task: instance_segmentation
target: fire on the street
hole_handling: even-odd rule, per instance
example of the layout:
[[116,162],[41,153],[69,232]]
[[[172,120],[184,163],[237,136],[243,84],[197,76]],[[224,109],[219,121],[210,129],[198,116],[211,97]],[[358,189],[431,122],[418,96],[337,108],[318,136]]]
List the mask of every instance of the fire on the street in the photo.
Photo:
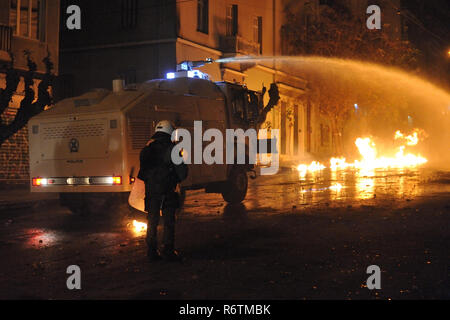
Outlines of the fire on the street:
[[142,222],[138,222],[137,220],[133,220],[132,225],[133,227],[133,231],[137,234],[144,232],[147,230],[147,224]]
[[[345,158],[330,158],[330,169],[334,171],[337,170],[344,170],[350,168],[360,170],[369,170],[380,169],[397,168],[416,167],[425,164],[428,160],[419,154],[405,153],[405,148],[415,146],[419,143],[419,134],[424,135],[423,131],[417,129],[411,134],[406,136],[400,131],[395,132],[394,140],[403,142],[402,143],[393,157],[382,156],[378,156],[376,145],[371,138],[357,138],[355,144],[361,156],[361,160],[356,160],[351,163],[347,162]],[[307,172],[314,172],[322,170],[326,168],[323,164],[313,161],[310,165],[302,164],[298,165],[297,169],[302,177],[306,175]]]
[[[357,138],[355,144],[360,154],[361,158],[352,162],[347,162],[345,158],[331,158],[329,167],[333,173],[339,170],[353,169],[364,175],[377,169],[402,168],[412,168],[425,164],[428,160],[420,155],[406,152],[406,148],[410,148],[416,146],[422,138],[426,136],[423,130],[416,129],[409,135],[405,135],[400,131],[396,131],[394,137],[395,142],[400,143],[393,152],[395,155],[391,157],[387,156],[378,156],[378,151],[375,142],[370,138]],[[296,167],[302,179],[309,173],[320,172],[328,167],[318,161],[314,161],[309,164],[301,164]],[[370,196],[374,186],[372,179],[361,179],[358,183],[357,188],[360,192],[363,198]],[[334,183],[330,186],[325,188],[302,189],[302,193],[306,193],[309,191],[319,191],[328,189],[339,194],[345,187],[339,183]],[[147,230],[147,224],[134,220],[131,225],[133,231],[136,235],[140,235]]]

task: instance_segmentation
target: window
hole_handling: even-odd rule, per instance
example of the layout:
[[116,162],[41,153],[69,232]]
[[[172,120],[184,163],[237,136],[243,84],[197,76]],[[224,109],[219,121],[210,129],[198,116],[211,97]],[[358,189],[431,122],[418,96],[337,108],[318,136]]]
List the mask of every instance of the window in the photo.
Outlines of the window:
[[133,84],[137,83],[137,76],[136,69],[134,68],[130,68],[124,72],[123,78],[125,82],[125,85]]
[[10,25],[13,29],[14,34],[17,34],[17,2],[19,1],[15,0],[11,0],[10,12],[10,16],[9,20]]
[[236,5],[232,5],[227,7],[226,28],[227,37],[228,36],[236,36],[238,33],[238,6]]
[[321,146],[324,147],[329,146],[330,140],[330,129],[328,125],[326,125],[320,124],[321,142]]
[[197,31],[207,34],[209,30],[209,0],[198,0],[197,5]]
[[13,29],[14,35],[45,41],[45,19],[46,5],[45,0],[11,0],[10,5],[10,25]]
[[247,117],[249,121],[253,122],[257,120],[258,119],[260,103],[261,99],[260,98],[255,92],[251,91],[247,91],[245,95],[246,102],[247,108]]
[[233,90],[232,93],[232,101],[233,115],[236,120],[247,120],[244,96],[243,92],[240,90]]
[[262,54],[262,17],[258,16],[256,17],[254,17],[253,24],[253,38],[254,42],[259,44],[259,53]]
[[121,6],[121,10],[122,16],[121,14],[122,27],[125,29],[131,29],[136,28],[138,20],[137,18],[138,14],[138,1],[136,0],[122,0]]

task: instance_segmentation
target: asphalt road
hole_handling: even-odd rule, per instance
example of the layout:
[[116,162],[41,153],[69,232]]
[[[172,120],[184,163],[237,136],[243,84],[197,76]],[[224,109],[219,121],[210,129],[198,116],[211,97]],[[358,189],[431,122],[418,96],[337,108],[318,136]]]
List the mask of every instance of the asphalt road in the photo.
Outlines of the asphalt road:
[[[87,217],[78,216],[59,206],[2,212],[0,218],[0,299],[450,299],[450,172],[428,170],[353,173],[328,171],[303,177],[294,171],[251,181],[247,200],[240,206],[226,206],[220,195],[189,192],[184,209],[178,215],[176,243],[184,258],[182,263],[157,262],[152,264],[147,261],[144,233],[134,230],[128,209],[124,206],[115,213],[103,212]],[[366,287],[367,269],[371,265],[378,265],[381,271],[381,290],[370,290]],[[66,268],[77,264],[81,270],[81,290],[68,290]]]

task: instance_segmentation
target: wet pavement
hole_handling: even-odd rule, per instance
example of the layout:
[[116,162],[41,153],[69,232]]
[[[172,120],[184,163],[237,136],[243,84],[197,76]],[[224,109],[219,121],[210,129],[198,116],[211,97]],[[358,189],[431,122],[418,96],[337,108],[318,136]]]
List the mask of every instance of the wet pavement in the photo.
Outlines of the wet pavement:
[[[327,170],[302,175],[295,170],[286,170],[278,175],[251,180],[245,203],[235,206],[226,205],[220,195],[206,194],[201,191],[189,191],[184,208],[177,218],[177,246],[183,254],[184,260],[181,264],[162,262],[151,264],[147,262],[144,232],[133,229],[130,212],[124,204],[115,213],[101,212],[94,216],[77,216],[58,206],[42,206],[38,208],[11,210],[0,214],[0,298],[51,299],[327,299],[424,299],[450,298],[450,172],[429,169],[352,172]],[[366,289],[366,268],[371,264],[379,265],[382,272],[382,290]],[[79,265],[82,271],[82,289],[71,291],[66,286],[68,265]]]
[[[296,170],[284,169],[280,174],[268,177],[262,176],[250,183],[248,194],[244,203],[245,211],[254,211],[263,212],[267,214],[274,213],[299,212],[322,206],[340,207],[355,206],[384,206],[389,205],[394,208],[407,206],[409,201],[438,197],[450,193],[450,172],[427,169],[382,169],[362,171],[358,170],[335,170],[327,169],[303,175]],[[184,211],[195,215],[214,214],[213,208],[219,208],[224,205],[221,197],[214,195],[206,195],[200,192],[192,192],[186,202]],[[215,212],[220,215],[226,212],[226,208]],[[204,204],[203,208],[197,204]],[[201,196],[201,200],[195,198]]]

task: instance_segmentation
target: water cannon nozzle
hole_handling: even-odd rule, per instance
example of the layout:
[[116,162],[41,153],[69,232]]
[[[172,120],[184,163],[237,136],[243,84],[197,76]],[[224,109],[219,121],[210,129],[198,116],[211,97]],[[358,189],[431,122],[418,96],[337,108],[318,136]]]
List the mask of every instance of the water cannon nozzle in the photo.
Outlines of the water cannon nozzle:
[[206,64],[212,63],[214,62],[212,58],[206,58],[205,60],[195,61],[184,61],[177,65],[177,71],[192,71],[194,67],[195,68],[198,68],[203,66]]

